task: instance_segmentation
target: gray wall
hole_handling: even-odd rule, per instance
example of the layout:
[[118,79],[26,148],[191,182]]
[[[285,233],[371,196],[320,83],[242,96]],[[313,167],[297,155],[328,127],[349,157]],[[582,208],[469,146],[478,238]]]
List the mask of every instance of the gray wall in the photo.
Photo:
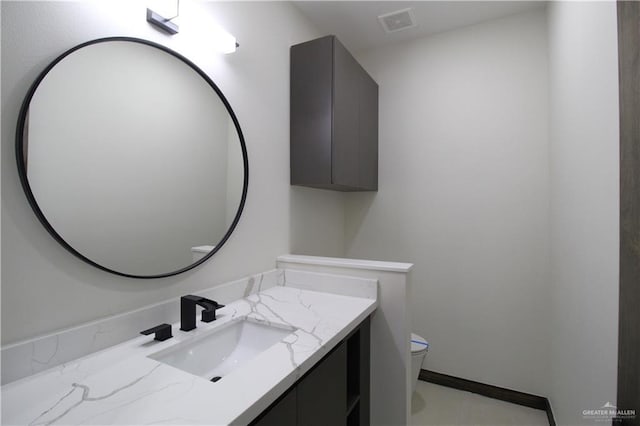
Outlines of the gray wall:
[[[91,2],[2,2],[2,343],[6,344],[182,295],[253,273],[273,268],[276,256],[290,251],[333,256],[343,256],[343,194],[289,187],[289,46],[319,36],[314,27],[289,4],[277,2],[182,2],[180,22],[183,31],[172,38],[156,31],[145,20],[145,2],[113,1]],[[250,167],[250,184],[245,211],[236,231],[221,251],[204,265],[186,274],[159,280],[132,280],[105,273],[81,262],[68,253],[51,238],[33,215],[19,184],[14,157],[14,135],[19,107],[30,84],[48,63],[68,48],[91,39],[116,35],[125,35],[149,39],[165,45],[188,57],[209,74],[225,94],[236,112],[246,138]],[[214,52],[207,40],[207,27],[215,22],[237,37],[241,46],[235,54],[223,55]]]

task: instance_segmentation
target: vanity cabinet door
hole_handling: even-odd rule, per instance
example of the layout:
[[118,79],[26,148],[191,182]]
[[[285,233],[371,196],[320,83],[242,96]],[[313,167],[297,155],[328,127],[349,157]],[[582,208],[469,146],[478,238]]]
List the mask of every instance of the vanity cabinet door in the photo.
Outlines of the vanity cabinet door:
[[283,397],[281,397],[252,422],[251,426],[343,426],[350,425],[365,426],[370,424],[370,319],[366,318],[354,331],[292,386]]
[[296,394],[297,388],[293,387],[281,398],[264,411],[262,415],[250,424],[254,426],[297,426],[297,407]]
[[346,425],[347,399],[347,357],[346,344],[343,342],[327,357],[300,381],[297,387],[297,398],[298,424],[306,426],[337,426]]

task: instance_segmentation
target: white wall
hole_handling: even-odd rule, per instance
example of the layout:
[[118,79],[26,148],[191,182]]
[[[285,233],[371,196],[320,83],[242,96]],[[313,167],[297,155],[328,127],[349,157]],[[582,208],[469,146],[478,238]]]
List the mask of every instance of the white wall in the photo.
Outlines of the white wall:
[[546,20],[544,10],[537,10],[401,44],[361,53],[358,57],[380,86],[379,192],[371,194],[349,194],[346,220],[348,257],[414,262],[412,293],[413,329],[432,344],[423,368],[483,382],[544,395],[548,366],[549,297],[548,276],[548,101]]
[[[278,2],[181,2],[181,33],[172,37],[158,32],[145,21],[145,1],[35,2],[2,2],[2,344],[9,343],[182,295],[239,277],[273,268],[276,256],[293,250],[310,254],[343,256],[343,232],[344,226],[342,194],[293,188],[289,184],[289,46],[321,35],[290,4]],[[19,184],[14,157],[14,135],[19,107],[30,84],[51,60],[72,46],[91,39],[116,35],[136,36],[159,42],[185,55],[207,72],[223,91],[236,112],[246,139],[249,156],[250,183],[245,211],[236,230],[223,249],[201,267],[179,276],[156,280],[132,280],[105,273],[74,258],[52,239],[33,215]],[[236,36],[241,46],[235,54],[221,55],[214,52],[206,32],[211,22],[218,24]]]
[[551,242],[552,252],[551,273],[553,296],[551,369],[550,398],[558,424],[584,424],[592,421],[582,418],[582,410],[599,408],[607,402],[615,404],[617,377],[617,337],[619,238],[619,141],[616,2],[553,2],[548,8],[550,73],[551,197]]

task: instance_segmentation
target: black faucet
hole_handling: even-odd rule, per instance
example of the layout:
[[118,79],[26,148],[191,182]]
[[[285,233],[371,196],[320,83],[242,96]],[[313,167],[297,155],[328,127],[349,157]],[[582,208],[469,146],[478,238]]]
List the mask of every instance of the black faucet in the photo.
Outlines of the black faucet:
[[193,330],[196,326],[196,305],[202,306],[203,308],[201,320],[204,322],[210,322],[216,320],[216,310],[225,306],[226,305],[218,304],[216,301],[210,300],[200,296],[190,295],[181,297],[181,325],[180,330],[187,331]]
[[165,323],[141,332],[139,333],[145,335],[149,335],[155,332],[154,339],[158,341],[163,341],[168,339],[172,337],[172,332],[171,325]]

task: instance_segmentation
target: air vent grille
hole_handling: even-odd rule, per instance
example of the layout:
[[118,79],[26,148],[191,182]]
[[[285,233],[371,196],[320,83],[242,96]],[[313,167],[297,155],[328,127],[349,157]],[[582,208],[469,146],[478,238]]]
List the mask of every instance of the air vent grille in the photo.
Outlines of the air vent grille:
[[391,33],[403,30],[417,26],[413,13],[411,8],[395,11],[390,13],[378,16],[378,19],[386,32]]

